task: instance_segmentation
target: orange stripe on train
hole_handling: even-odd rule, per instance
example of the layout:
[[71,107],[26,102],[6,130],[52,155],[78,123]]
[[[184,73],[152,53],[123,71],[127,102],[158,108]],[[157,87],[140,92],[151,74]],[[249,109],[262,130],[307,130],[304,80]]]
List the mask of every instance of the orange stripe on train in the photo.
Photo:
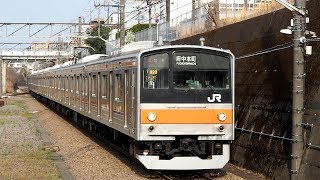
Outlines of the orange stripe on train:
[[[183,110],[179,109],[180,110],[174,109],[175,110],[167,109],[163,110],[155,109],[141,109],[141,124],[216,124],[232,124],[232,110],[230,109],[223,109],[219,110],[219,109],[197,110],[199,109],[193,110],[187,109]],[[225,121],[219,121],[218,118],[218,114],[222,112],[226,114],[227,118]],[[148,116],[151,112],[152,113],[156,114],[156,120],[152,122],[148,120]]]

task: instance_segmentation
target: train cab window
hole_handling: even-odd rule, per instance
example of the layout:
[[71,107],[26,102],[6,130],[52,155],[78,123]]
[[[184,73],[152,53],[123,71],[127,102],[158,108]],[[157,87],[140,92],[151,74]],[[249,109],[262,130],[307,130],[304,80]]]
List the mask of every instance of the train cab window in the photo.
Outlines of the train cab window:
[[219,89],[230,89],[230,84],[229,78],[230,66],[229,59],[225,57],[218,56],[204,53],[180,52],[176,52],[174,57],[173,72],[173,87],[177,89],[214,89],[212,90]]
[[143,57],[142,73],[143,81],[143,88],[148,89],[165,89],[169,88],[169,56],[167,53],[157,54]]

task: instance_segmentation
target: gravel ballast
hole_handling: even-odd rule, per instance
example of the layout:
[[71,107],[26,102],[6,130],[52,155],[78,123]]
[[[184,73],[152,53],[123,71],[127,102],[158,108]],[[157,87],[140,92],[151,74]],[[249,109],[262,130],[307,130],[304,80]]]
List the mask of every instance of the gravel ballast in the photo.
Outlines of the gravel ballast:
[[[24,95],[9,98],[11,102],[15,102],[19,105],[5,106],[0,108],[0,112],[9,115],[4,118],[0,118],[0,141],[1,145],[0,150],[0,179],[14,179],[16,172],[31,172],[29,173],[21,173],[18,179],[116,179],[157,179],[155,172],[145,169],[143,166],[113,149],[89,136],[81,130],[75,127],[69,122],[52,111],[40,103],[30,95]],[[230,173],[225,173],[227,174],[216,179],[243,179]],[[13,163],[9,160],[12,156],[18,159],[13,159]],[[26,164],[32,160],[32,165]],[[10,116],[19,113],[23,115],[18,115]],[[2,146],[4,142],[6,147]],[[42,174],[48,176],[40,176]],[[4,170],[7,173],[3,174]]]
[[59,179],[59,174],[53,161],[51,158],[51,153],[43,148],[43,143],[40,132],[37,126],[37,123],[33,117],[29,114],[21,101],[14,99],[9,99],[7,105],[0,107],[0,179]]

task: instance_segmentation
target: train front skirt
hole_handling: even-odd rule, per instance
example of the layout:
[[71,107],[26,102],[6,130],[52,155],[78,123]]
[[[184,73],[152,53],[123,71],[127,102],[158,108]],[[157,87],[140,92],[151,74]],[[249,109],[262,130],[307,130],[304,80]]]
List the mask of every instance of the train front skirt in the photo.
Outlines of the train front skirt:
[[230,158],[230,145],[228,144],[223,144],[223,149],[224,155],[212,155],[212,159],[202,159],[196,156],[179,157],[175,157],[169,160],[161,160],[160,161],[159,156],[147,155],[140,155],[136,154],[136,158],[148,169],[161,170],[190,170],[211,169],[221,169],[226,165]]

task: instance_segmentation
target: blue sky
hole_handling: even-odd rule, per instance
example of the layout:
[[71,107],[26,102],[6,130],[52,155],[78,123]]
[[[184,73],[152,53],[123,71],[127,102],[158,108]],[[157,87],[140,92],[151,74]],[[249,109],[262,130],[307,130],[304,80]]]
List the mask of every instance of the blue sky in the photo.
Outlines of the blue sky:
[[76,22],[78,16],[82,16],[89,13],[90,6],[93,9],[93,0],[0,0],[1,4],[0,5],[0,22]]

